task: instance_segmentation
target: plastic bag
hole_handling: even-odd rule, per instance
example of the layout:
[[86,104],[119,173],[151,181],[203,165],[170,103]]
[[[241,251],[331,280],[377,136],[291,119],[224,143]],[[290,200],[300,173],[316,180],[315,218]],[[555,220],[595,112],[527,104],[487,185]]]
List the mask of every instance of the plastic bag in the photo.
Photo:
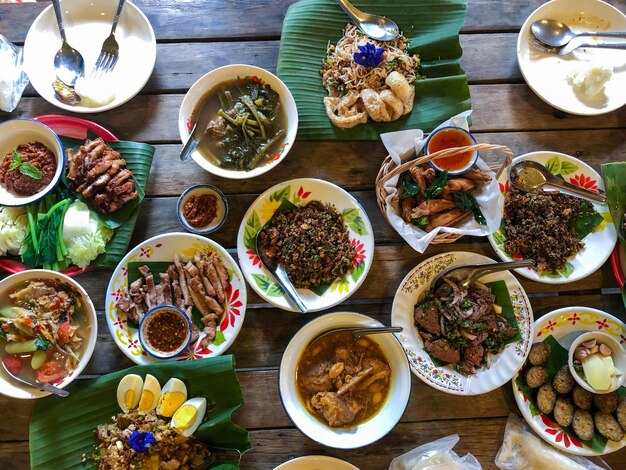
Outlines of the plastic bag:
[[567,455],[546,443],[535,435],[523,420],[516,416],[510,415],[507,421],[503,443],[495,459],[496,466],[503,470],[603,470],[610,467],[601,467],[582,457]]
[[0,34],[0,110],[8,112],[12,112],[16,107],[29,80],[24,70],[23,61],[23,48],[17,47]]
[[416,448],[400,456],[393,459],[388,470],[482,470],[482,467],[476,458],[470,453],[461,458],[452,449],[458,443],[460,439],[458,435],[454,434]]

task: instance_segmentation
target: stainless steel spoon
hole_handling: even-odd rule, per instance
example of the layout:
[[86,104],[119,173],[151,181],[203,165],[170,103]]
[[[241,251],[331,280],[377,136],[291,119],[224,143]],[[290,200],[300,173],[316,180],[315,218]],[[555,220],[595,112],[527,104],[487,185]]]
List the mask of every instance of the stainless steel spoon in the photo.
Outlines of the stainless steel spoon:
[[532,34],[540,41],[548,46],[557,47],[565,46],[573,39],[579,37],[595,37],[618,38],[626,38],[626,32],[589,32],[575,33],[565,24],[557,20],[547,19],[542,19],[532,23],[530,29]]
[[35,379],[33,381],[29,381],[12,373],[5,365],[4,361],[0,361],[5,371],[14,379],[19,382],[37,389],[51,393],[61,397],[66,397],[70,394],[67,391],[56,387],[48,383],[41,382]]
[[400,32],[398,25],[393,21],[385,17],[378,15],[366,13],[358,9],[346,0],[337,0],[338,3],[350,17],[364,34],[375,40],[386,41],[392,40],[399,36]]
[[342,331],[346,331],[350,332],[353,336],[357,338],[361,336],[385,333],[398,333],[403,331],[403,327],[337,327],[324,331],[318,335],[309,343],[309,347],[322,338],[331,334]]
[[559,189],[562,189],[576,196],[602,203],[606,203],[606,197],[586,189],[571,184],[553,175],[549,170],[539,163],[527,160],[515,164],[510,169],[509,178],[513,186],[524,191],[530,191],[546,185],[552,186]]
[[74,86],[78,78],[84,76],[84,71],[85,67],[84,60],[81,54],[67,43],[64,24],[63,25],[62,13],[60,4],[60,0],[53,0],[53,5],[62,41],[62,46],[56,54],[54,58],[54,65],[56,72],[57,78],[70,87]]
[[527,260],[471,265],[452,267],[444,270],[435,277],[431,283],[431,287],[436,289],[443,280],[444,277],[449,277],[454,279],[456,285],[462,288],[467,288],[471,283],[488,274],[501,271],[526,267],[535,267],[535,261],[531,259],[525,259]]
[[264,229],[260,229],[255,238],[256,251],[261,261],[265,267],[273,276],[283,290],[287,295],[294,306],[302,313],[307,313],[308,309],[303,302],[289,278],[284,266],[281,264],[276,262],[276,260],[267,256],[266,251],[259,245],[259,234]]

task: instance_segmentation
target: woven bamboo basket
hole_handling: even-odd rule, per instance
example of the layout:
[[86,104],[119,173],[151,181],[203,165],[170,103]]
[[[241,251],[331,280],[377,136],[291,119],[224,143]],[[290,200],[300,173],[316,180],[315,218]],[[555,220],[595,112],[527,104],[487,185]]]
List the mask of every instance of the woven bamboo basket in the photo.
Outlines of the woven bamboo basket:
[[[391,178],[404,172],[415,166],[422,165],[436,158],[454,156],[468,151],[491,152],[498,152],[504,155],[504,160],[501,165],[495,165],[490,167],[496,174],[496,180],[500,176],[505,169],[512,163],[513,153],[508,147],[502,145],[488,144],[481,143],[468,146],[445,149],[406,162],[398,166],[389,155],[383,162],[376,178],[376,195],[378,205],[383,215],[389,224],[391,224],[387,216],[387,204],[385,200],[388,195],[384,187],[385,183]],[[440,232],[431,242],[436,244],[451,243],[461,238],[464,235],[444,232]]]

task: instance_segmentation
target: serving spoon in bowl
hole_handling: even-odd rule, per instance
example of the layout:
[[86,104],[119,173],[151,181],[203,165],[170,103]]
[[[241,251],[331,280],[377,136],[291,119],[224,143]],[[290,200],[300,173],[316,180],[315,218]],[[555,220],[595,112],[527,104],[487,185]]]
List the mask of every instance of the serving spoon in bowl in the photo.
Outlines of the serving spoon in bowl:
[[526,160],[517,163],[510,168],[509,178],[513,186],[523,191],[531,191],[545,185],[552,186],[558,189],[562,189],[576,196],[602,203],[606,203],[608,199],[604,196],[583,188],[576,186],[561,179],[555,176],[545,167],[537,162]]
[[471,283],[488,274],[496,272],[525,267],[535,267],[535,261],[531,259],[525,259],[527,260],[469,265],[452,267],[444,270],[436,276],[431,283],[431,289],[439,286],[445,277],[450,277],[455,279],[455,284],[461,288],[468,288]]
[[67,397],[69,394],[69,392],[54,386],[48,383],[41,382],[33,378],[32,380],[28,380],[13,373],[9,370],[3,360],[1,362],[3,367],[7,374],[17,381],[24,384],[40,390],[48,392],[61,397]]
[[62,46],[56,54],[54,58],[54,65],[57,77],[61,82],[70,87],[74,87],[77,79],[84,76],[85,65],[82,55],[75,49],[68,44],[65,31],[60,3],[60,0],[53,0],[53,6],[62,42]]
[[337,0],[337,2],[360,29],[364,33],[370,38],[381,41],[389,41],[398,37],[400,33],[398,25],[392,20],[383,16],[363,12],[355,7],[348,0]]
[[382,327],[340,327],[332,328],[323,332],[319,334],[309,343],[309,347],[322,338],[334,333],[344,331],[350,332],[355,338],[366,335],[380,334],[385,333],[399,333],[403,331],[403,327],[388,327],[384,326]]
[[[561,47],[566,45],[572,40],[579,37],[595,37],[618,38],[626,38],[626,32],[614,32],[610,31],[606,32],[598,31],[575,33],[564,23],[557,20],[549,19],[542,19],[532,23],[530,29],[533,36],[546,45],[553,47]],[[600,43],[597,47],[603,47]]]

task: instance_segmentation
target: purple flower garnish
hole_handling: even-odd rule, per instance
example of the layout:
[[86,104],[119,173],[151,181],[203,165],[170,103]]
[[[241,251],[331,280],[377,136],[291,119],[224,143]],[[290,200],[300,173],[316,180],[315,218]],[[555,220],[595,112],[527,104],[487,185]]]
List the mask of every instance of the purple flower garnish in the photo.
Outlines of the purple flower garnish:
[[142,453],[148,451],[151,445],[155,445],[156,441],[152,433],[139,431],[134,431],[131,435],[128,442],[132,449],[139,453]]
[[383,60],[384,48],[377,48],[373,43],[367,43],[363,46],[358,46],[358,48],[361,52],[354,53],[353,57],[355,62],[360,65],[368,67],[374,67],[380,64]]

